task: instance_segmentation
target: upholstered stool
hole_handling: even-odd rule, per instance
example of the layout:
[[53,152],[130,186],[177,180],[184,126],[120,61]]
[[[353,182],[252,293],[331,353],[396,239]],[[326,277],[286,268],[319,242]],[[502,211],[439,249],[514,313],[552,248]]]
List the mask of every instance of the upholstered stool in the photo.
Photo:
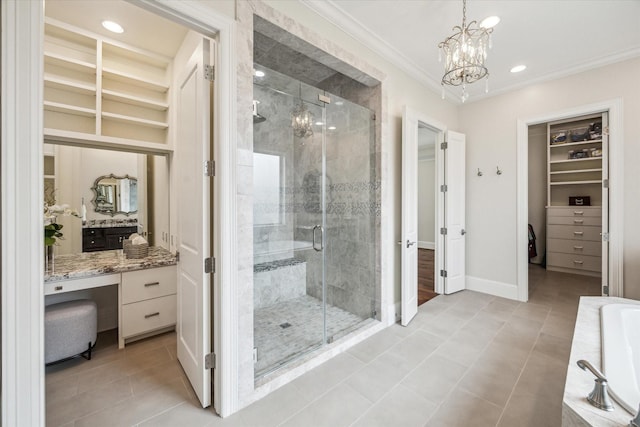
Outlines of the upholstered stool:
[[83,299],[49,305],[45,307],[45,360],[46,364],[70,358],[78,355],[82,355],[89,360],[91,359],[91,349],[95,344],[97,336],[97,307],[94,301]]

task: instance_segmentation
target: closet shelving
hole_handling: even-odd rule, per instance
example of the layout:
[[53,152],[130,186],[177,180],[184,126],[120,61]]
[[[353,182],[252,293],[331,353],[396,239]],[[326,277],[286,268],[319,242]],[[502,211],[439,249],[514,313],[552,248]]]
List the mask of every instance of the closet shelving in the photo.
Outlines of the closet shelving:
[[130,140],[164,144],[168,143],[169,133],[171,58],[121,43],[46,17],[45,26],[44,82],[45,86],[44,103],[45,136],[72,138]]

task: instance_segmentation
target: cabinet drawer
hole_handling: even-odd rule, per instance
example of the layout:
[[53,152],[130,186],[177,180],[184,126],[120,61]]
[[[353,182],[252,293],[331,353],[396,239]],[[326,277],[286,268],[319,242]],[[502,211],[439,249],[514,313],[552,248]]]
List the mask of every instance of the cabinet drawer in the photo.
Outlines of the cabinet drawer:
[[603,223],[601,217],[590,216],[588,217],[581,217],[559,216],[548,216],[548,224],[573,225],[599,226]]
[[601,242],[568,240],[562,239],[547,239],[547,252],[556,252],[568,254],[595,256],[601,256],[602,250],[602,246]]
[[127,304],[173,294],[176,294],[176,283],[177,279],[176,266],[169,266],[165,267],[155,268],[122,273],[122,303]]
[[576,269],[581,270],[600,272],[601,270],[601,257],[581,255],[567,254],[551,252],[547,252],[547,265],[551,266]]
[[129,304],[122,305],[122,337],[126,338],[148,332],[157,329],[170,326],[176,323],[176,316],[177,304],[176,295],[171,295]]
[[547,239],[568,239],[582,241],[601,241],[600,231],[601,227],[586,226],[556,225],[548,225],[547,230]]
[[569,207],[547,207],[547,216],[580,217],[601,217],[601,207],[588,207],[573,206]]
[[99,249],[105,248],[106,244],[106,241],[104,237],[84,237],[83,240],[83,248],[84,250]]

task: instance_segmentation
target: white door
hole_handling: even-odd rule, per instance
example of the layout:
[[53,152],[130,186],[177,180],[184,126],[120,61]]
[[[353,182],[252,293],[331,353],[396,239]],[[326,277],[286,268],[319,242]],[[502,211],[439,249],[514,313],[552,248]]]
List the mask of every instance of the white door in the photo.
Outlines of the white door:
[[177,101],[176,180],[178,228],[177,237],[177,249],[180,255],[178,266],[178,295],[177,350],[178,358],[203,407],[211,405],[211,371],[205,368],[205,357],[211,350],[211,340],[210,275],[204,273],[204,259],[210,256],[210,178],[204,177],[204,161],[210,158],[210,114],[211,98],[210,82],[204,78],[204,64],[211,64],[212,48],[211,41],[204,39],[179,73]]
[[601,260],[602,264],[601,270],[602,294],[608,296],[609,293],[605,294],[603,290],[608,289],[609,282],[608,271],[608,251],[609,247],[608,236],[609,231],[608,208],[609,187],[608,182],[609,176],[608,157],[609,153],[608,138],[609,134],[608,129],[608,112],[603,113],[602,122],[603,129],[602,136],[602,150],[603,154],[602,163],[602,178],[603,182],[602,195],[602,252],[602,256]]
[[418,306],[417,283],[417,272],[418,252],[417,248],[418,234],[418,223],[417,219],[418,209],[418,120],[411,110],[405,107],[403,111],[402,134],[402,214],[401,237],[400,241],[401,249],[401,324],[406,327],[417,313]]
[[444,193],[444,211],[446,234],[444,238],[444,264],[446,273],[444,290],[446,295],[466,289],[465,253],[465,135],[451,131],[447,131],[447,148],[444,152],[444,173],[446,189]]

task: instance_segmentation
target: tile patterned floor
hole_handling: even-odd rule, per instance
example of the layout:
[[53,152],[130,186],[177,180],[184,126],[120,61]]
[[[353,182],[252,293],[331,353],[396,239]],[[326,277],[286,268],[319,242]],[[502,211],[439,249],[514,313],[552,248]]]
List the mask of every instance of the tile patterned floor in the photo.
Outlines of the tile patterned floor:
[[[321,300],[306,295],[301,297],[295,298],[274,305],[254,310],[254,344],[258,351],[258,361],[255,365],[256,378],[260,377],[266,373],[294,358],[321,345],[323,338],[323,313]],[[327,337],[338,337],[363,322],[360,317],[334,306],[327,305]]]
[[531,266],[530,275],[530,302],[521,303],[468,291],[448,296],[439,296],[421,306],[418,314],[408,327],[392,326],[230,417],[222,419],[199,407],[175,358],[175,335],[171,334],[128,346],[123,354],[111,348],[99,349],[93,362],[76,361],[70,369],[47,369],[47,426],[235,426],[244,427],[281,426],[309,427],[324,426],[438,426],[556,427],[561,425],[561,401],[579,295],[598,295],[599,279],[550,272]]

